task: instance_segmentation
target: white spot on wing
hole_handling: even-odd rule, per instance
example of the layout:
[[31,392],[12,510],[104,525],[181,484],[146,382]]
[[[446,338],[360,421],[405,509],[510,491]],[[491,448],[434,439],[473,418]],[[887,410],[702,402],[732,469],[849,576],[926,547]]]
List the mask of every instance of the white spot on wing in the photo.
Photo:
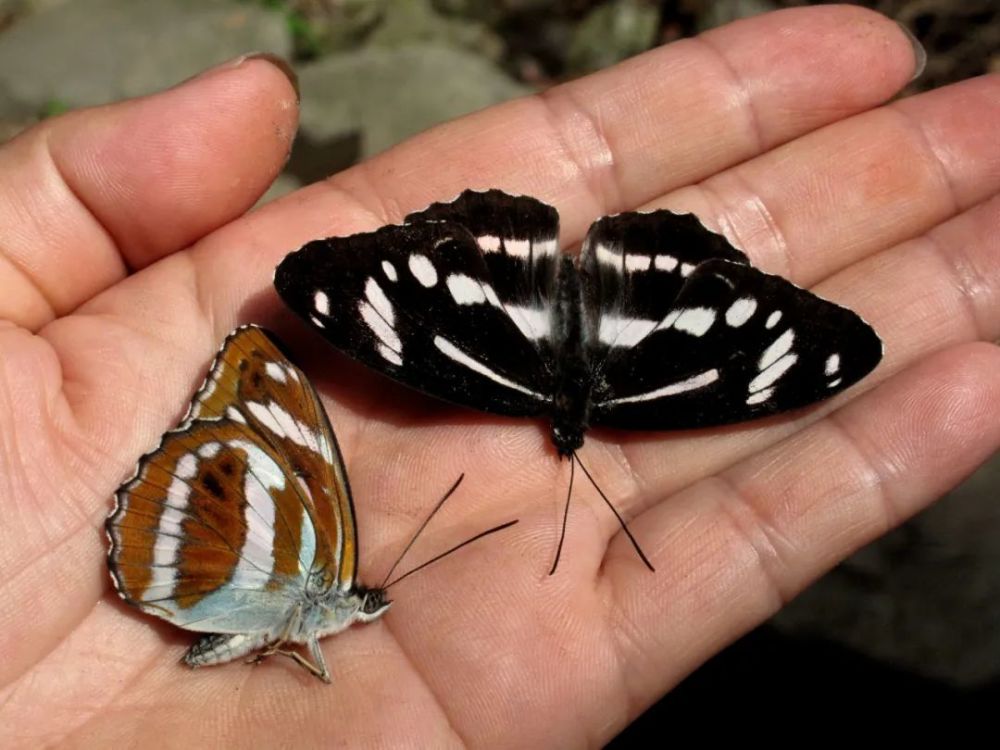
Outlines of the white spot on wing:
[[697,337],[704,335],[714,324],[716,317],[715,311],[710,308],[698,307],[678,310],[678,315],[673,322],[673,328]]
[[645,319],[621,317],[607,314],[600,317],[599,340],[606,345],[613,346],[630,347],[636,345],[651,332],[657,328],[657,321]]
[[615,252],[608,246],[602,243],[598,243],[596,247],[596,257],[598,262],[618,267],[621,261],[621,256]]
[[378,313],[369,303],[363,301],[359,303],[359,310],[363,320],[381,342],[390,348],[398,352],[401,351],[401,342],[395,331]]
[[683,310],[684,309],[675,309],[668,314],[657,327],[656,330],[660,330],[667,329],[673,326],[673,325],[680,316]]
[[[275,503],[267,485],[263,484],[257,476],[248,474],[244,483],[244,496],[246,500],[244,515],[247,531],[239,559],[232,575],[231,585],[237,587],[255,584],[260,585],[260,578],[269,579],[274,569]],[[257,456],[250,454],[249,459],[256,463]],[[269,551],[265,559],[261,553],[264,549]]]
[[733,302],[727,310],[725,314],[726,323],[731,327],[738,328],[747,322],[753,315],[756,310],[757,306],[756,300],[752,298],[739,298]]
[[246,441],[237,441],[233,446],[246,452],[249,471],[244,486],[244,519],[247,529],[246,538],[232,576],[231,585],[248,587],[259,586],[269,578],[274,568],[274,543],[276,512],[275,501],[269,490],[285,488],[286,482],[279,466],[258,446]]
[[533,341],[548,337],[550,333],[550,320],[549,311],[544,308],[538,308],[514,305],[506,305],[504,309],[512,321],[526,338]]
[[175,477],[183,480],[187,480],[193,478],[197,472],[198,459],[196,454],[188,453],[181,456],[177,463],[173,473]]
[[759,391],[766,388],[770,388],[798,359],[797,355],[793,354],[786,354],[774,362],[768,367],[757,375],[749,384],[748,389],[751,393]]
[[[176,582],[176,566],[183,535],[181,523],[185,519],[191,491],[188,481],[196,476],[198,467],[198,456],[192,453],[186,453],[180,457],[174,468],[173,477],[166,493],[167,503],[158,521],[157,534],[153,548],[153,560],[151,570],[151,579],[146,590],[152,592],[159,587],[167,587],[171,596]],[[162,595],[162,590],[153,594],[157,598]]]
[[274,403],[266,406],[258,402],[247,402],[246,407],[253,417],[273,433],[278,436],[288,438],[293,442],[320,454],[319,442],[315,432],[281,407]]
[[365,290],[365,295],[371,305],[390,327],[394,326],[394,313],[392,305],[382,289],[373,277],[369,277],[366,283]]
[[440,336],[435,336],[434,343],[437,348],[451,360],[501,385],[533,397],[543,400],[543,396],[520,385],[497,373],[481,362],[470,357],[449,341]]
[[202,444],[198,450],[198,455],[202,458],[206,458],[210,459],[215,457],[221,449],[221,443],[217,441]]
[[482,284],[487,301],[496,307],[502,307],[502,304],[498,296],[490,284]]
[[840,365],[840,358],[839,353],[834,353],[827,358],[825,365],[825,375],[830,376],[835,374],[839,371]]
[[765,402],[773,395],[774,389],[772,388],[768,388],[757,392],[750,394],[746,400],[747,405],[751,405]]
[[638,271],[644,271],[649,269],[652,261],[651,257],[646,255],[632,254],[626,254],[625,259],[625,266],[626,270],[631,272]]
[[379,343],[377,349],[380,355],[389,362],[398,366],[402,366],[402,359],[399,353],[391,349],[383,343]]
[[556,238],[551,238],[547,239],[541,240],[533,244],[533,249],[536,254],[549,255],[555,255],[558,249],[558,242]]
[[500,237],[488,235],[483,235],[476,239],[477,243],[483,252],[491,253],[492,252],[498,252],[501,247]]
[[678,266],[678,260],[673,256],[666,254],[660,254],[655,257],[654,265],[657,270],[668,271],[672,271]]
[[680,272],[682,277],[687,277],[694,271],[695,267],[693,264],[687,263],[681,263],[680,268]]
[[480,282],[465,274],[453,274],[447,277],[446,285],[456,303],[461,304],[478,304],[486,302],[486,293]]
[[269,377],[278,382],[283,384],[287,382],[287,377],[285,368],[279,364],[274,362],[267,362],[265,365],[265,372]]
[[765,323],[765,327],[769,329],[773,328],[780,320],[782,316],[782,311],[775,311],[770,314]]
[[529,257],[531,249],[531,244],[529,240],[525,239],[508,239],[504,241],[504,246],[508,255],[525,259]]
[[326,327],[324,322],[314,315],[310,315],[310,321],[315,325],[321,329]]
[[828,383],[827,386],[829,388],[834,388],[840,385],[842,381],[842,378],[838,377]]
[[680,381],[675,382],[649,392],[602,402],[600,406],[612,406],[620,404],[641,402],[654,400],[665,397],[700,389],[709,385],[718,380],[719,374],[717,369],[711,369]]
[[431,262],[426,256],[417,253],[409,255],[408,266],[410,271],[420,284],[428,288],[432,287],[437,283],[438,279],[437,273]]
[[774,341],[763,353],[758,363],[758,369],[762,371],[789,352],[794,340],[794,333],[793,329],[789,328]]
[[326,293],[321,290],[317,290],[314,295],[314,307],[316,311],[323,315],[329,315],[329,299]]
[[397,281],[398,277],[397,272],[393,264],[388,261],[384,260],[381,265],[384,273],[389,280],[393,282]]

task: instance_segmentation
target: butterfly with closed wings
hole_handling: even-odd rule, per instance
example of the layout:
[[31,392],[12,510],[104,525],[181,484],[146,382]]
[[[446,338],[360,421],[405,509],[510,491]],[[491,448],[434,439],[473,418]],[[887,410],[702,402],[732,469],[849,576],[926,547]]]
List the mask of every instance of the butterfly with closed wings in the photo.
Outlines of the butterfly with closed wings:
[[[339,446],[318,395],[301,370],[289,361],[270,334],[255,326],[244,326],[229,335],[179,427],[165,435],[157,449],[141,458],[135,476],[118,490],[116,507],[105,524],[111,544],[108,561],[115,588],[128,603],[185,629],[205,633],[187,652],[184,662],[193,667],[219,664],[256,653],[255,662],[275,653],[288,656],[326,682],[331,681],[318,639],[382,616],[390,605],[385,589],[424,566],[481,537],[512,525],[515,520],[478,534],[387,584],[395,564],[378,588],[366,588],[357,581],[358,553],[353,501]],[[461,476],[414,535],[404,554],[433,515],[457,487]],[[306,643],[311,661],[286,645]]]
[[[694,429],[737,423],[802,407],[837,394],[868,374],[880,362],[883,345],[871,327],[853,312],[750,265],[746,256],[720,235],[707,230],[694,215],[679,215],[663,210],[605,216],[592,225],[576,258],[558,250],[559,219],[555,209],[531,197],[467,190],[452,202],[438,203],[374,232],[313,241],[287,256],[276,269],[275,286],[282,299],[340,350],[402,383],[450,402],[505,416],[548,416],[555,449],[588,473],[576,454],[590,425],[636,430]],[[647,567],[652,567],[622,521],[623,528]],[[561,536],[552,570],[558,564]]]

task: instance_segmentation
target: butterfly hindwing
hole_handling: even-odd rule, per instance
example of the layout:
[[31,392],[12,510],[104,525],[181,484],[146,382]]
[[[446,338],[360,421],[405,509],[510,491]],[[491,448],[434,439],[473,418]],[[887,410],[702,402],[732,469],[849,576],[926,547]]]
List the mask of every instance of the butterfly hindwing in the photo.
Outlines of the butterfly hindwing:
[[388,226],[371,233],[314,241],[286,257],[276,269],[275,284],[280,297],[342,351],[403,383],[449,401],[490,412],[524,416],[542,413],[547,401],[547,374],[539,352],[504,308],[495,288],[483,253],[470,231],[457,223],[434,220]]
[[[138,475],[119,490],[116,510],[107,523],[112,540],[111,563],[117,587],[127,600],[182,627],[207,632],[246,632],[286,620],[293,601],[281,592],[303,588],[315,548],[315,530],[295,487],[284,480],[288,469],[279,455],[257,441],[252,429],[237,421],[222,419],[194,422],[188,429],[167,434],[159,448],[143,460]],[[248,616],[256,622],[248,628]]]
[[699,264],[713,258],[746,264],[746,256],[735,248],[721,235],[707,231],[693,214],[679,215],[663,210],[646,213],[625,213],[601,218],[591,226],[581,250],[579,264],[583,285],[584,334],[591,361],[596,364],[607,358],[616,359],[629,355],[630,350],[668,313],[683,285]]
[[881,343],[868,324],[850,310],[824,300],[777,276],[770,275],[744,264],[712,259],[699,265],[687,279],[668,314],[654,324],[650,332],[629,350],[628,355],[610,362],[595,375],[593,423],[630,429],[689,429],[740,422],[805,406],[840,392],[871,371],[881,358]]
[[513,196],[498,190],[477,191],[466,190],[453,201],[435,203],[422,211],[408,215],[405,222],[446,221],[462,226],[475,238],[487,267],[491,284],[505,310],[525,336],[544,352],[548,347],[551,298],[556,277],[560,255],[558,251],[559,217],[554,208],[528,196]]

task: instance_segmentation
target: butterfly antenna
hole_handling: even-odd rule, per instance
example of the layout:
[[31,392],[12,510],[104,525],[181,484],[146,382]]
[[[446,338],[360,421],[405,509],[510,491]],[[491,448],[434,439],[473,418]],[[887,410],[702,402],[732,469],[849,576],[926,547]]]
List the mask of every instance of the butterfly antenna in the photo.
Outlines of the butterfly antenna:
[[557,548],[556,554],[551,568],[548,575],[554,574],[559,562],[567,528],[568,514],[573,484],[575,469],[575,465],[572,457],[570,463],[571,467],[571,471],[568,490],[565,503],[563,519],[560,537]]
[[437,503],[413,535],[410,540],[388,572],[379,588],[383,590],[387,588],[386,583],[392,574],[423,531],[434,516],[449,498],[458,488],[464,478],[464,473],[462,473],[451,487]]
[[624,519],[592,477],[590,473],[574,452],[572,459],[579,463],[581,469],[604,501],[614,514],[628,538],[632,544],[641,560],[651,572],[655,572],[655,568],[653,567],[629,529]]
[[383,590],[387,589],[422,569],[447,556],[467,545],[472,543],[484,537],[512,526],[519,522],[517,518],[479,533],[472,537],[454,546],[448,550],[439,554],[434,557],[395,579],[382,587]]

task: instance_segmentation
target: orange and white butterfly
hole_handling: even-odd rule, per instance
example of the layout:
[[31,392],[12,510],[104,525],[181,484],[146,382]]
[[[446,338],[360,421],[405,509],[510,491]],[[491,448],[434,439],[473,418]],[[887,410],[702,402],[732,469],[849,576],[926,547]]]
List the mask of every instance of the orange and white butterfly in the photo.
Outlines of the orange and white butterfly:
[[[128,603],[185,629],[205,633],[188,651],[184,661],[193,667],[223,663],[256,653],[256,661],[276,652],[291,657],[325,682],[330,680],[318,639],[382,616],[389,606],[384,586],[367,589],[357,582],[358,549],[352,498],[341,454],[328,418],[312,385],[262,328],[246,325],[229,334],[180,427],[165,434],[158,448],[141,458],[135,476],[118,490],[116,508],[105,523],[110,540],[109,565],[116,590]],[[306,644],[311,660],[287,648],[285,644]]]

